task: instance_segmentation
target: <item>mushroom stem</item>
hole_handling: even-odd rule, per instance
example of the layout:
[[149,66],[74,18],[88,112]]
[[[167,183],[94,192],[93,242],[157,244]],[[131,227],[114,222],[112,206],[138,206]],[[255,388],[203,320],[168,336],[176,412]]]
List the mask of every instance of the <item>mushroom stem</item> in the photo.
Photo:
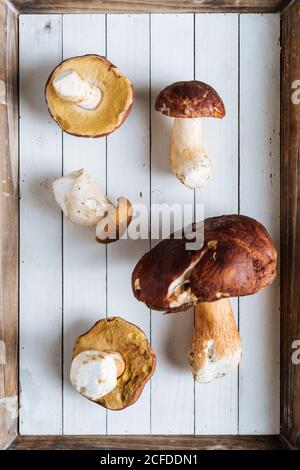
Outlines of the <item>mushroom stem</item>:
[[73,386],[81,394],[91,400],[96,401],[106,395],[114,389],[117,383],[117,379],[123,372],[125,368],[125,364],[122,356],[118,352],[108,351],[86,350],[88,351],[83,351],[73,359],[70,372],[70,379]]
[[76,71],[72,70],[67,70],[60,73],[53,81],[53,85],[56,92],[63,100],[75,103],[80,107],[86,110],[92,110],[96,109],[99,105],[102,99],[102,92],[98,87],[93,85],[89,82],[87,80],[83,80]]
[[211,163],[207,155],[203,145],[202,130],[202,118],[175,118],[173,126],[169,155],[171,167],[177,178],[184,184],[192,189],[204,186],[208,183],[211,172]]
[[222,299],[218,301],[199,303],[195,309],[195,327],[189,354],[189,361],[192,372],[196,381],[202,383],[207,383],[225,375],[238,366],[241,358],[242,350],[240,335],[237,329],[231,305],[228,299]]

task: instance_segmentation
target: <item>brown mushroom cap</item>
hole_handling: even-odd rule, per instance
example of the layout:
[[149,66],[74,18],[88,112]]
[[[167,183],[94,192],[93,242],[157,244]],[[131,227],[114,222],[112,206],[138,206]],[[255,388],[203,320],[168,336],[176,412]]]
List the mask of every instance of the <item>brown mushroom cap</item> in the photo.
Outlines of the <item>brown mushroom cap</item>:
[[155,109],[162,112],[165,115],[177,118],[189,118],[208,117],[223,118],[225,115],[225,107],[223,102],[216,90],[206,83],[193,80],[195,81],[184,81],[173,83],[162,90],[156,98]]
[[156,361],[155,355],[144,333],[136,326],[119,317],[112,317],[99,321],[86,333],[77,338],[73,351],[73,358],[82,352],[88,350],[112,351],[120,353],[125,363],[125,369],[121,376],[117,378],[117,386],[109,393],[96,402],[109,410],[121,410],[135,403],[141,394],[144,387],[155,371]]
[[[132,289],[137,299],[144,302],[152,309],[172,312],[186,310],[193,304],[200,302],[210,302],[229,297],[243,296],[255,293],[269,285],[274,279],[276,275],[277,252],[267,231],[260,223],[249,217],[241,215],[222,215],[224,216],[208,218],[204,222],[204,243],[201,249],[188,252],[185,248],[186,239],[171,238],[162,241],[142,257],[134,269],[132,276]],[[170,305],[169,288],[185,271],[189,273],[184,289],[189,290],[189,296],[183,304],[174,308]]]
[[[102,137],[108,135],[121,126],[126,119],[132,106],[134,98],[133,88],[130,81],[126,76],[122,75],[118,68],[108,61],[105,57],[93,54],[88,54],[67,59],[60,63],[51,73],[46,84],[45,91],[45,96],[49,111],[52,117],[63,130],[72,135],[86,137]],[[80,77],[99,87],[102,92],[102,101],[96,109],[92,110],[85,110],[76,105],[76,103],[66,101],[60,98],[53,87],[53,81],[60,73],[71,69],[78,73]]]

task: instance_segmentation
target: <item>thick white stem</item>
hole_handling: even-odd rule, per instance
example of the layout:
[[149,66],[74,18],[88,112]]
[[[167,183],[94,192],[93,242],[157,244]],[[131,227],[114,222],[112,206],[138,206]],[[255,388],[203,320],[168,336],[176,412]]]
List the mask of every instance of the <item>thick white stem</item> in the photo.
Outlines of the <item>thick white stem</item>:
[[189,355],[189,361],[195,380],[201,383],[207,383],[225,375],[238,366],[239,362],[241,358],[242,350],[240,335],[237,329],[232,308],[228,299],[225,298],[215,302],[208,302],[200,303],[196,306],[195,313],[195,327]]
[[116,386],[118,377],[123,373],[125,366],[122,356],[118,352],[106,351],[88,350],[80,353],[73,359],[70,372],[70,379],[73,386],[77,391],[90,400],[96,401],[111,392]]
[[211,163],[204,149],[202,138],[202,122],[201,118],[175,118],[172,133],[170,148],[170,164],[173,171],[181,182],[192,189],[204,186],[208,183],[211,172]]
[[87,81],[82,79],[75,71],[71,70],[67,70],[59,74],[53,81],[53,85],[56,92],[63,100],[68,101],[75,103],[80,107],[87,110],[91,110],[96,109],[99,105],[102,99],[102,93],[100,89]]

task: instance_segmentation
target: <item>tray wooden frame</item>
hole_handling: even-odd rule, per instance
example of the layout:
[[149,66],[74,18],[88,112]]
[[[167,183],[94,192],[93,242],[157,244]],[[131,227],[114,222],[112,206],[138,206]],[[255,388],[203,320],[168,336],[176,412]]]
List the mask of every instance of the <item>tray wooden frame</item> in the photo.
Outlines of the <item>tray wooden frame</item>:
[[18,431],[18,419],[12,416],[8,419],[4,406],[0,407],[0,448],[5,449],[209,449],[300,449],[300,365],[292,364],[293,342],[300,339],[300,104],[293,103],[293,83],[300,79],[300,0],[192,0],[188,1],[146,0],[142,2],[135,0],[91,0],[87,2],[83,0],[0,0],[0,181],[3,186],[0,196],[0,339],[5,345],[5,364],[0,364],[0,398],[18,397],[18,254],[19,232],[18,145],[18,15],[29,13],[72,13],[103,12],[109,13],[182,12],[281,12],[282,24],[281,123],[281,339],[281,433],[275,436],[86,436],[19,436]]

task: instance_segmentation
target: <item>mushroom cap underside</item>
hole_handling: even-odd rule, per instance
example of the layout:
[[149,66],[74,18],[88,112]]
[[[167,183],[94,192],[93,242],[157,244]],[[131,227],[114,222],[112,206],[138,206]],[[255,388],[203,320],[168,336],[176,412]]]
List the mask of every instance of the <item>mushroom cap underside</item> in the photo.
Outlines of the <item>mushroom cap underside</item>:
[[144,387],[153,374],[156,366],[156,360],[155,355],[144,333],[136,326],[119,317],[112,317],[98,321],[87,333],[77,338],[73,351],[73,358],[83,351],[91,350],[106,351],[114,351],[120,353],[125,363],[125,369],[121,376],[117,378],[117,386],[109,393],[96,402],[106,408],[113,410],[121,410],[135,403],[141,394]]
[[[141,258],[134,269],[132,276],[132,287],[135,297],[153,309],[171,312],[182,311],[199,302],[210,302],[229,297],[243,296],[255,293],[269,285],[274,279],[276,275],[277,251],[267,231],[260,223],[253,219],[242,215],[222,215],[224,216],[208,218],[204,222],[204,244],[199,250],[186,250],[186,238],[174,238],[174,234],[168,239],[163,240]],[[182,287],[188,294],[182,304],[178,305],[171,302],[170,287],[178,285],[181,277]],[[197,228],[198,224],[192,227]]]
[[[122,125],[128,115],[133,103],[134,97],[132,84],[126,76],[122,75],[120,71],[104,57],[92,54],[82,56],[74,57],[65,60],[54,69],[48,79],[45,90],[45,96],[49,111],[52,117],[63,130],[73,135],[87,137],[99,137],[108,135]],[[103,98],[99,106],[93,110],[86,110],[79,107],[76,103],[63,100],[56,92],[53,85],[53,81],[60,73],[71,69],[76,72],[84,80],[101,89]]]
[[156,98],[155,109],[162,112],[165,115],[177,118],[191,118],[206,117],[223,118],[226,114],[224,103],[214,88],[203,82],[194,80],[192,81],[184,81],[173,83],[162,90]]

